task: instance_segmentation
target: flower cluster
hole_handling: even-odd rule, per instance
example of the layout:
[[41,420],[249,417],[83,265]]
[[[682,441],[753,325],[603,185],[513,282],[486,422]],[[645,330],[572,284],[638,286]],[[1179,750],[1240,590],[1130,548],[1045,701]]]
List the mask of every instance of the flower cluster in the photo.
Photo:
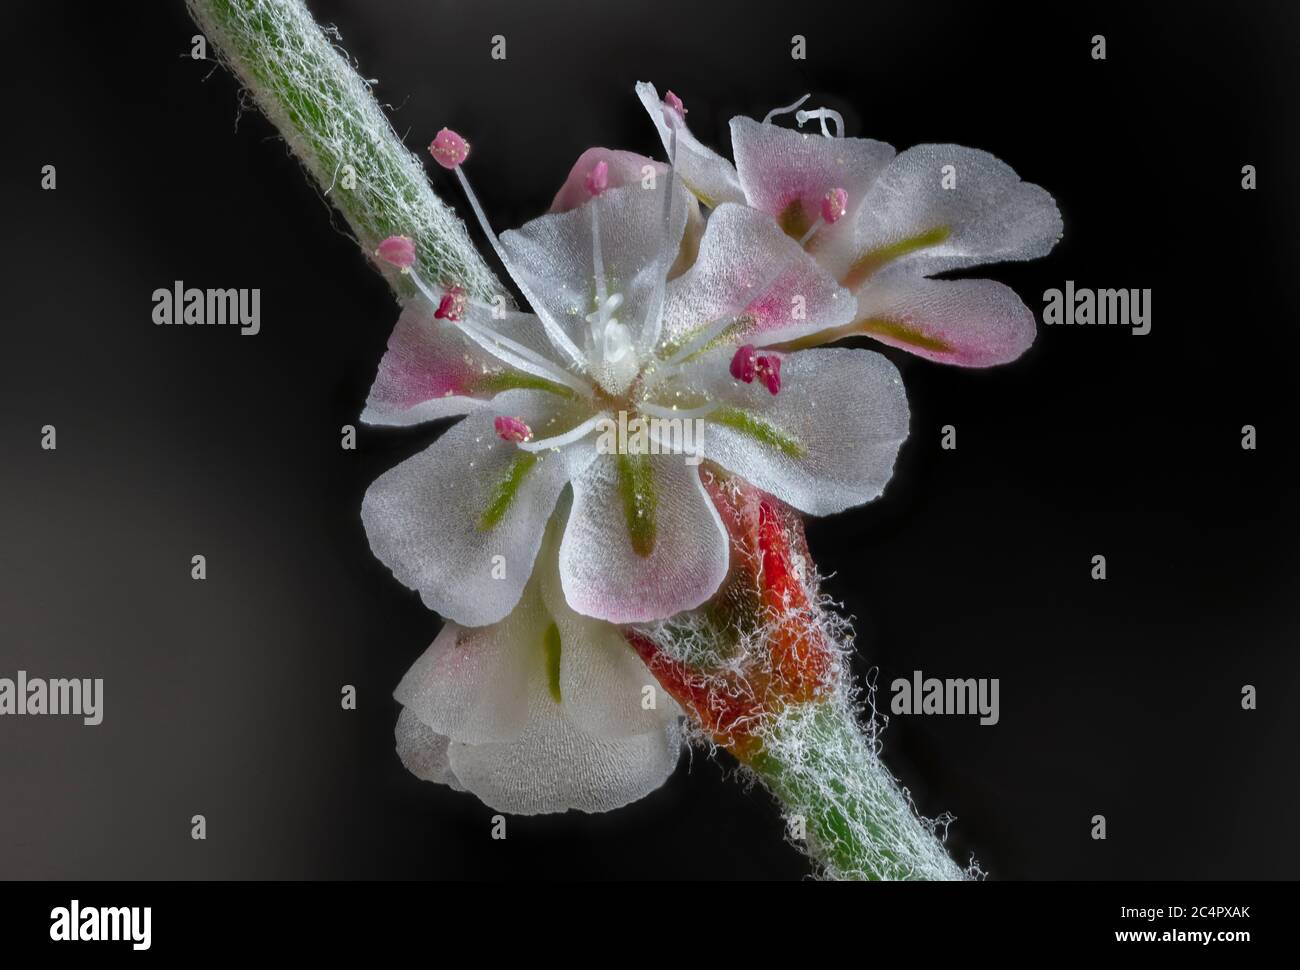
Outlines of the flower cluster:
[[[664,141],[668,165],[627,152],[591,148],[578,159],[548,213],[497,237],[464,175],[470,144],[445,128],[429,147],[432,157],[460,181],[484,233],[531,312],[513,311],[506,297],[480,302],[451,280],[421,280],[410,240],[387,238],[375,256],[408,272],[419,294],[406,302],[362,415],[368,423],[398,426],[463,415],[427,449],[385,474],[367,492],[361,514],[375,555],[449,622],[399,688],[398,752],[416,775],[470,790],[496,809],[515,812],[610,809],[657,788],[677,762],[679,708],[627,645],[619,625],[660,621],[711,600],[730,572],[728,531],[707,486],[714,468],[802,512],[824,516],[870,501],[883,492],[908,429],[908,407],[897,369],[880,353],[819,345],[860,332],[933,359],[976,367],[1013,359],[1033,338],[1033,318],[1009,289],[991,281],[930,279],[933,274],[981,262],[1041,256],[1060,234],[1052,199],[989,155],[951,146],[924,146],[897,155],[883,143],[843,137],[833,111],[796,112],[798,122],[819,119],[821,132],[808,134],[742,117],[732,121],[734,166],[690,135],[681,99],[641,84],[637,89]],[[611,454],[595,446],[597,428],[620,417],[644,421],[655,447]],[[656,419],[702,421],[689,453],[656,433]]]

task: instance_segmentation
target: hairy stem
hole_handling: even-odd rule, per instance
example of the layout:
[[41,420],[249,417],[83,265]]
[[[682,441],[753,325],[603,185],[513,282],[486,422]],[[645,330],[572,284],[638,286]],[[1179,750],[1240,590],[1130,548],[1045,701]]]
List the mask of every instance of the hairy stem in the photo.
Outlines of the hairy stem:
[[805,704],[783,711],[764,739],[764,749],[749,761],[749,766],[782,805],[788,822],[802,822],[794,834],[827,877],[840,879],[903,880],[960,880],[968,876],[948,855],[933,826],[919,818],[845,705],[831,701]]
[[[220,57],[242,83],[348,223],[363,249],[372,254],[379,241],[390,235],[407,235],[416,242],[418,267],[425,279],[460,285],[484,302],[507,292],[479,254],[459,217],[433,193],[420,160],[405,147],[361,76],[351,66],[299,0],[188,0],[189,11]],[[409,294],[409,281],[391,268],[377,263],[398,296]]]

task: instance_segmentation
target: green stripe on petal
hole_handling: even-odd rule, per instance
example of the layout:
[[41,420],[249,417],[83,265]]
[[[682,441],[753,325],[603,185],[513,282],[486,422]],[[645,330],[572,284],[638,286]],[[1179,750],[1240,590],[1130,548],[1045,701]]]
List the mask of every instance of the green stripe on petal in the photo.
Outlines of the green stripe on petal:
[[562,702],[560,677],[561,663],[561,635],[557,624],[552,622],[547,629],[544,638],[545,661],[549,693],[557,704]]
[[776,448],[791,458],[802,458],[806,452],[797,440],[751,412],[732,407],[724,407],[716,410],[706,416],[706,420],[729,427],[744,434],[765,445]]
[[504,516],[514,501],[526,475],[534,466],[538,460],[538,455],[530,452],[519,451],[511,463],[505,475],[494,489],[490,501],[479,519],[478,528],[482,531],[486,531],[496,526]]
[[954,348],[944,341],[899,321],[882,318],[866,318],[854,324],[854,328],[868,335],[884,337],[926,350],[942,353],[951,353]]
[[939,226],[934,228],[869,251],[858,257],[851,266],[841,281],[842,285],[852,290],[861,285],[868,277],[887,264],[919,250],[941,243],[949,237],[951,229],[945,226]]
[[617,459],[619,487],[622,497],[626,520],[632,547],[639,556],[646,557],[653,551],[656,539],[656,522],[657,496],[649,455],[618,454]]
[[538,390],[555,394],[572,399],[575,395],[572,389],[561,384],[519,371],[508,370],[485,374],[473,381],[472,394],[493,394],[515,389]]

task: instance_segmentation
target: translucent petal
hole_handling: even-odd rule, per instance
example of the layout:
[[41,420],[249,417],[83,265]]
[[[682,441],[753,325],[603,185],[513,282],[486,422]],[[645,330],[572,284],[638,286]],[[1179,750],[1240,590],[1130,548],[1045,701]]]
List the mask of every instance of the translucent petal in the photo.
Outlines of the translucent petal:
[[[476,409],[500,391],[530,380],[471,340],[455,321],[434,319],[434,308],[421,296],[407,302],[392,333],[360,420],[375,425],[405,426],[447,416],[465,414]],[[554,356],[540,323],[533,315],[507,311],[499,320],[486,311],[471,309],[470,314],[499,333],[552,360]]]
[[699,362],[692,371],[720,407],[706,417],[700,447],[706,457],[787,503],[810,514],[826,515],[879,497],[892,474],[896,456],[908,433],[909,411],[898,370],[884,357],[871,351],[838,348],[801,351],[783,356],[781,390],[774,396],[758,381],[747,384],[730,377],[723,354]]
[[850,330],[866,334],[886,344],[904,349],[933,361],[971,367],[986,367],[1015,360],[1033,343],[1036,330],[1035,317],[1011,288],[991,280],[934,280],[915,277],[905,271],[889,272],[868,282],[858,294],[858,317]]
[[406,585],[419,591],[427,606],[464,625],[477,626],[499,621],[513,608],[532,569],[545,526],[563,486],[573,472],[591,458],[591,445],[581,443],[533,455],[498,437],[493,425],[496,416],[521,417],[539,438],[562,432],[588,416],[584,410],[556,395],[538,391],[508,391],[452,427],[430,447],[384,474],[369,487],[362,506],[362,518],[374,554]]
[[734,345],[743,343],[774,344],[852,321],[855,309],[853,297],[767,215],[745,206],[726,204],[717,209],[707,221],[696,262],[686,273],[669,283],[665,305],[662,344],[670,351],[690,345],[715,322],[733,320],[735,324],[720,332],[716,343]]
[[915,274],[928,275],[981,263],[1033,259],[1047,254],[1062,234],[1062,221],[1053,199],[1042,187],[1022,181],[1012,168],[986,152],[953,145],[918,145],[899,154],[877,178],[855,219],[856,267],[848,272],[864,278],[887,266],[907,267]]
[[636,86],[637,94],[658,130],[666,153],[673,152],[672,129],[676,128],[675,165],[678,174],[693,194],[705,205],[714,208],[726,202],[744,203],[745,199],[735,169],[729,161],[703,144],[692,134],[682,118],[673,110],[665,108],[653,85],[640,81]]
[[601,454],[573,479],[574,503],[560,548],[560,572],[567,602],[577,612],[615,623],[646,622],[699,606],[713,594],[727,573],[728,555],[727,537],[717,511],[705,493],[696,467],[689,465],[682,454],[633,456]]
[[514,270],[579,348],[588,346],[588,315],[597,310],[592,209],[597,209],[605,285],[609,294],[617,294],[623,302],[614,315],[635,336],[639,335],[649,313],[654,310],[669,266],[676,260],[687,219],[688,199],[681,187],[674,187],[674,203],[666,227],[663,204],[671,181],[659,178],[653,188],[642,188],[639,183],[611,189],[575,210],[544,215],[500,236]]

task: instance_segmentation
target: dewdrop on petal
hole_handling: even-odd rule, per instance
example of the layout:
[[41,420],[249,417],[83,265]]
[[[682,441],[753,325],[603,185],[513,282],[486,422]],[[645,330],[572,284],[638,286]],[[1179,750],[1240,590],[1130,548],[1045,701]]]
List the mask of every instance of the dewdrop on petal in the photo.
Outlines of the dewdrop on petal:
[[429,152],[436,162],[445,169],[452,170],[457,168],[467,159],[470,149],[470,145],[462,136],[448,128],[444,127],[437,134],[429,147]]
[[378,246],[375,251],[375,255],[381,260],[398,269],[405,271],[415,263],[416,253],[414,242],[408,237],[399,235],[386,237]]

